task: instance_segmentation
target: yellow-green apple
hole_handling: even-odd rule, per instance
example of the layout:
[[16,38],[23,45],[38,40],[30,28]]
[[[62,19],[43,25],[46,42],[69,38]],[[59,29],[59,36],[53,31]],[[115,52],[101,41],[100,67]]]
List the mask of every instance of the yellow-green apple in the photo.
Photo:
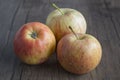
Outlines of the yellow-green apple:
[[91,35],[87,34],[76,33],[76,37],[75,35],[71,33],[72,34],[69,34],[63,37],[59,42],[57,46],[57,58],[62,67],[66,70],[72,73],[78,74],[82,74],[87,73],[96,68],[97,66],[100,62],[102,54],[102,50],[101,46],[99,42],[96,38]]
[[52,31],[45,25],[39,22],[29,22],[31,23],[24,24],[17,32],[14,39],[14,49],[15,53],[19,59],[23,61],[25,63],[33,65],[38,64],[40,64],[47,60],[49,56],[53,53],[54,53],[55,48],[56,44],[55,36],[54,35]]
[[46,26],[47,24],[53,32],[56,38],[57,42],[65,35],[71,33],[71,32],[68,27],[69,26],[71,26],[76,33],[86,33],[86,27],[87,29],[86,25],[87,27],[86,21],[83,15],[78,11],[74,9],[66,8],[58,8],[54,3],[53,6],[57,9],[53,11],[48,15],[46,22]]

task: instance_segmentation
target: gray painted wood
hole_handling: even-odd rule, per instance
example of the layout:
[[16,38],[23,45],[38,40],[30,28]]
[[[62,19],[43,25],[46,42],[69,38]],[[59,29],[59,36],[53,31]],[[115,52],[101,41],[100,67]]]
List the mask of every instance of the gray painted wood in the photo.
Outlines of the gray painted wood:
[[[0,51],[0,80],[119,80],[120,78],[120,53],[119,55],[120,49],[120,26],[120,8],[116,6],[117,7],[110,6],[109,1],[110,0],[90,0],[92,1],[86,0],[49,0],[53,2],[54,2],[60,7],[67,7],[75,9],[79,11],[85,16],[87,23],[88,27],[87,29],[87,33],[92,35],[96,37],[100,42],[102,46],[103,50],[103,54],[101,62],[98,67],[94,70],[87,74],[81,75],[75,75],[68,72],[63,69],[58,62],[55,53],[49,58],[49,60],[44,63],[40,65],[35,66],[31,66],[23,63],[14,55],[13,46],[13,42],[14,36],[18,29],[24,24],[28,22],[37,21],[41,21],[39,22],[45,23],[47,16],[50,12],[54,10],[55,9],[51,7],[48,0],[0,0]],[[111,3],[115,5],[114,0],[111,0]]]

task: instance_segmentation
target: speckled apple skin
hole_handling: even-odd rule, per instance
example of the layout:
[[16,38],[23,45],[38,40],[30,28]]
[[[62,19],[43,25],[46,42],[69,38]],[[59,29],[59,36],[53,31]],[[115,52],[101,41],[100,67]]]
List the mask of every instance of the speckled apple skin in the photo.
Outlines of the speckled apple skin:
[[[77,74],[84,74],[89,72],[97,67],[97,66],[100,62],[102,54],[102,49],[100,44],[98,40],[94,37],[90,35],[86,34],[77,34],[79,38],[79,39],[77,39],[74,34],[69,34],[65,36],[59,41],[57,48],[57,58],[62,67],[66,70],[72,73]],[[84,36],[84,37],[85,38],[80,40],[80,37],[81,38]]]
[[[54,35],[52,31],[45,25],[39,22],[31,22],[29,23],[28,23],[22,26],[17,32],[14,39],[14,50],[16,55],[19,59],[25,63],[33,65],[40,64],[46,61],[52,53],[54,53],[55,48],[56,44],[55,36]],[[35,39],[30,36],[33,31],[37,33],[37,38]]]

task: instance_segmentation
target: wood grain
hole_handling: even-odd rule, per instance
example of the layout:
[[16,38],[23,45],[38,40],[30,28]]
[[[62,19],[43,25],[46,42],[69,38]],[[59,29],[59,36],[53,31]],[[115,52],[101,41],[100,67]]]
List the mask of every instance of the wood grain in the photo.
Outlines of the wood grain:
[[58,62],[56,57],[56,53],[55,53],[50,57],[48,61],[40,65],[35,66],[27,65],[21,62],[14,54],[13,46],[13,42],[14,36],[17,30],[24,24],[28,22],[37,21],[44,23],[46,22],[47,15],[52,11],[54,10],[49,3],[49,0],[0,0],[0,80],[119,80],[120,78],[120,50],[120,26],[120,10],[119,6],[112,6],[109,4],[115,4],[117,3],[113,1],[115,0],[90,0],[92,1],[86,0],[50,0],[50,1],[55,3],[60,7],[67,7],[75,9],[79,11],[85,16],[87,23],[88,28],[87,29],[87,33],[92,35],[96,37],[100,42],[102,46],[103,50],[103,53],[101,62],[97,68],[89,73],[84,75],[75,75],[67,72],[62,68]]

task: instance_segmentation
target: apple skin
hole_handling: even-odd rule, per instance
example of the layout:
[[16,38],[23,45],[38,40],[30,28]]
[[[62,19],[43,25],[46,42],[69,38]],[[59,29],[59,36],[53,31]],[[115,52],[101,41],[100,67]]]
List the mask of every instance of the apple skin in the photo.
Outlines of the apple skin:
[[69,72],[76,74],[83,74],[87,73],[96,68],[99,63],[100,63],[102,54],[102,48],[98,40],[94,37],[88,34],[83,34],[77,33],[77,37],[78,35],[79,39],[76,38],[74,34],[69,34],[63,37],[59,42],[57,46],[57,58],[62,67]]
[[71,26],[73,30],[77,33],[86,33],[86,30],[87,26],[86,21],[83,15],[78,11],[74,9],[66,8],[60,8],[60,10],[65,14],[62,14],[57,10],[52,11],[48,16],[46,21],[46,25],[48,25],[53,32],[56,38],[57,42],[64,36],[67,34],[72,33],[69,29],[69,26]]
[[14,50],[16,55],[19,59],[25,63],[33,65],[40,64],[47,60],[52,53],[54,53],[55,48],[56,44],[55,36],[54,35],[52,31],[45,25],[39,22],[29,22],[31,23],[24,24],[17,32],[14,39]]

